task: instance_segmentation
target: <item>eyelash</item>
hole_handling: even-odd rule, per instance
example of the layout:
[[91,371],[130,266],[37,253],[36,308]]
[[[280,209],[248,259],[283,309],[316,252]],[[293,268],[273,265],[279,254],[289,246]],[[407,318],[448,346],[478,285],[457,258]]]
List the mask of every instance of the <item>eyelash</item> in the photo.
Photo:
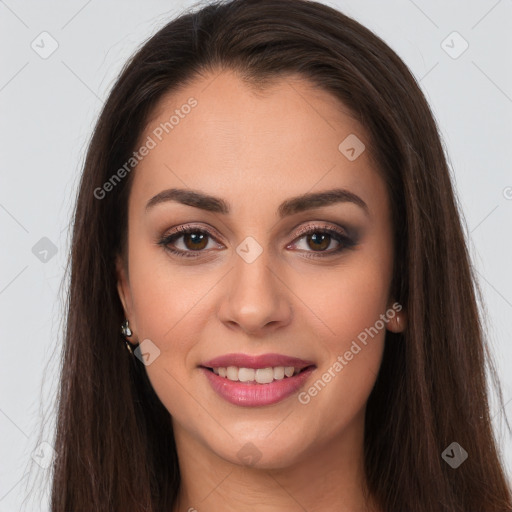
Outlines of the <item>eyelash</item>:
[[[293,243],[295,244],[295,240],[299,241],[306,236],[312,234],[327,234],[334,238],[340,245],[337,249],[328,252],[324,251],[305,251],[313,254],[304,257],[313,258],[319,258],[326,257],[341,253],[344,249],[349,249],[354,246],[356,242],[349,238],[343,231],[330,227],[310,226],[300,230]],[[203,250],[193,251],[189,250],[185,251],[171,248],[169,245],[187,234],[195,233],[204,234],[215,240],[215,236],[207,230],[192,226],[180,227],[178,232],[172,233],[164,237],[157,242],[159,245],[163,246],[165,250],[179,257],[192,258],[197,258]]]

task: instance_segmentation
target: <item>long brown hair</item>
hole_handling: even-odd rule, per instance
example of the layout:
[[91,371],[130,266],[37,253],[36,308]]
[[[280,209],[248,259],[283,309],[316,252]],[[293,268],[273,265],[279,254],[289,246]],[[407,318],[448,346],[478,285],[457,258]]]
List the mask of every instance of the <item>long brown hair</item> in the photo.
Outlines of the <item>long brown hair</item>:
[[[190,82],[201,73],[232,69],[249,83],[263,87],[271,80],[297,73],[340,100],[369,132],[371,155],[387,183],[393,215],[395,255],[392,294],[408,311],[408,327],[403,334],[388,333],[381,369],[367,405],[365,433],[365,464],[369,491],[383,511],[459,512],[476,511],[494,512],[512,510],[512,500],[492,431],[487,394],[487,369],[495,376],[484,340],[476,294],[478,289],[470,260],[445,156],[433,115],[417,83],[403,62],[382,40],[359,23],[328,6],[305,0],[234,0],[192,8],[163,27],[143,45],[124,67],[104,106],[89,145],[77,199],[72,237],[67,314],[60,384],[51,501],[51,512],[106,511],[136,511],[159,512],[172,509],[181,481],[170,415],[154,392],[141,362],[129,354],[121,341],[119,329],[124,317],[116,286],[115,256],[126,252],[127,202],[135,169],[100,200],[95,193],[130,158],[150,114],[162,96]],[[470,454],[467,460],[455,470],[442,459],[442,452],[455,440]]]

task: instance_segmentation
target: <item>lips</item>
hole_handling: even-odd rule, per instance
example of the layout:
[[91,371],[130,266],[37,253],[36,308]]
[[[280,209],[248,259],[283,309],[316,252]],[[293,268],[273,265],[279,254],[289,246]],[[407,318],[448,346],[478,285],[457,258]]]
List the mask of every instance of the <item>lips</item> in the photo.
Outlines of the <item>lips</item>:
[[271,405],[279,402],[289,397],[300,390],[306,383],[316,368],[313,362],[294,357],[277,354],[267,354],[256,356],[252,356],[244,354],[227,354],[204,362],[199,368],[215,392],[226,401],[238,406],[250,407]]
[[210,369],[222,367],[231,367],[229,366],[257,369],[262,368],[283,366],[284,367],[293,367],[301,370],[310,366],[315,366],[314,361],[309,361],[294,357],[271,353],[267,354],[253,356],[239,353],[233,353],[220,356],[203,363],[199,366]]

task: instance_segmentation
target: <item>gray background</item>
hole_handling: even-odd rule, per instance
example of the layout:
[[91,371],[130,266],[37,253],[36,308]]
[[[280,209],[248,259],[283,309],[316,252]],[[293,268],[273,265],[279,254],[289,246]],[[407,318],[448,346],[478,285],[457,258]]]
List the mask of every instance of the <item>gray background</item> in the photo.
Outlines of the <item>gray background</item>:
[[[84,153],[95,120],[119,70],[138,45],[191,2],[161,1],[37,1],[0,0],[0,110],[1,169],[0,206],[1,247],[0,300],[2,341],[0,415],[0,511],[48,510],[49,470],[43,467],[51,458],[51,447],[40,442],[51,443],[55,417],[51,408],[56,390],[61,339],[63,291],[61,284],[69,243],[67,230]],[[512,372],[508,371],[512,360],[512,274],[511,269],[512,163],[512,74],[510,65],[512,0],[450,1],[375,0],[355,1],[327,1],[380,35],[401,57],[416,76],[433,109],[442,134],[463,213],[472,255],[482,288],[490,341],[502,380],[505,409],[492,405],[493,420],[508,469],[512,473],[512,439],[503,426],[505,414],[512,413]],[[39,55],[50,50],[53,39],[59,46],[47,59]],[[39,36],[45,30],[51,36]]]

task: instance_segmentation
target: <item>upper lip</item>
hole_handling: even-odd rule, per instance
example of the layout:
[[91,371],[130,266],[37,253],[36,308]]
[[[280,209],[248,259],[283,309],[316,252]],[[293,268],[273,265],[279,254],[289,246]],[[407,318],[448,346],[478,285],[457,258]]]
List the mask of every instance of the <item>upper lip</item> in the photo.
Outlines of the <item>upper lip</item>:
[[211,368],[227,367],[231,366],[256,369],[261,368],[285,366],[302,369],[315,364],[314,362],[305,360],[295,357],[271,353],[259,355],[250,355],[239,353],[232,353],[216,357],[201,364],[202,367]]

